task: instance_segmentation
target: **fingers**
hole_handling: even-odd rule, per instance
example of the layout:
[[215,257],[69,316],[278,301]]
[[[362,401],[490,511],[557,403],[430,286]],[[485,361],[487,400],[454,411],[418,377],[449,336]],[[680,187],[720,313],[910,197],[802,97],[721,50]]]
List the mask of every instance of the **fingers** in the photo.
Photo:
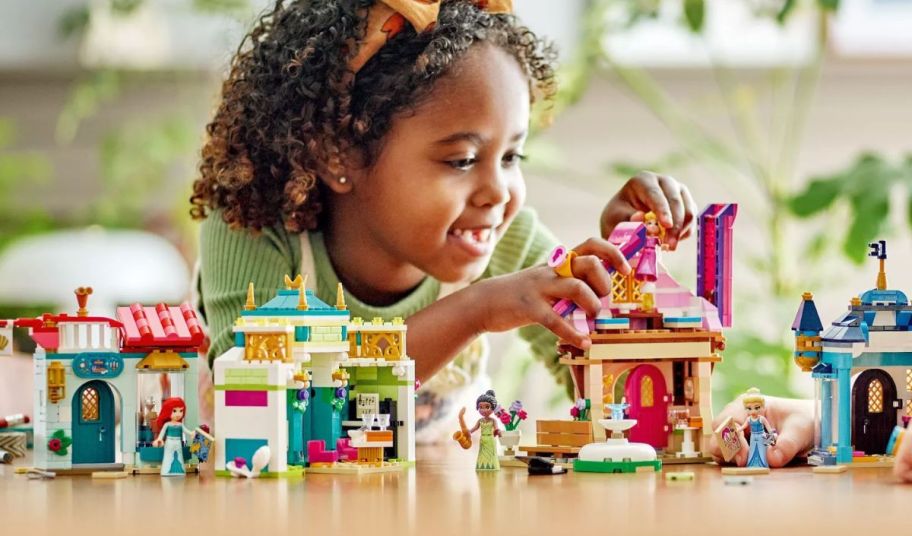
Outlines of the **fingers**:
[[572,270],[575,277],[585,282],[593,291],[597,297],[602,297],[610,294],[611,284],[611,277],[599,258],[593,255],[576,256],[572,262]]
[[[912,483],[912,437],[905,437],[901,444],[894,463],[894,476],[905,482]],[[907,436],[912,432],[906,431]]]
[[576,347],[584,350],[589,348],[591,344],[589,337],[579,332],[572,326],[571,322],[563,318],[552,310],[550,307],[544,307],[537,312],[537,323],[538,323],[559,337],[559,339],[568,343]]
[[568,299],[584,310],[589,316],[593,317],[597,316],[601,309],[602,305],[599,297],[594,290],[588,283],[576,278],[559,278],[554,283],[551,297],[557,299]]
[[642,171],[628,181],[622,189],[611,201],[603,216],[603,235],[610,231],[620,221],[642,221],[640,214],[650,211],[655,213],[659,222],[666,230],[666,239],[669,249],[676,249],[678,242],[692,234],[692,228],[697,209],[696,204],[689,190],[671,176],[661,175],[646,171]]
[[689,190],[686,186],[681,185],[681,192],[685,208],[684,220],[682,226],[682,230],[679,236],[679,240],[683,240],[691,236],[696,218],[698,213],[698,208],[696,203]]
[[[618,271],[625,275],[631,273],[631,268],[627,260],[621,252],[619,248],[604,239],[596,238],[591,238],[574,248],[579,256],[593,255],[598,258],[606,261]],[[576,264],[572,266],[576,275]],[[574,261],[582,261],[578,256]],[[607,295],[607,291],[605,293],[601,295]]]

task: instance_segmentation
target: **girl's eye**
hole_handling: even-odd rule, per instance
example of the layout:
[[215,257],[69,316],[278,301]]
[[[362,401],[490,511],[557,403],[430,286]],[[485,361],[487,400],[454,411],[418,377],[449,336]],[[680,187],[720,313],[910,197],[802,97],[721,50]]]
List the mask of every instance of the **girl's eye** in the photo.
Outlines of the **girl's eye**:
[[451,166],[452,168],[460,170],[465,171],[471,168],[478,160],[474,157],[469,157],[465,158],[460,159],[447,161],[447,164]]
[[512,153],[508,153],[503,157],[502,162],[508,167],[512,166],[517,165],[521,162],[527,159],[526,155],[516,152]]

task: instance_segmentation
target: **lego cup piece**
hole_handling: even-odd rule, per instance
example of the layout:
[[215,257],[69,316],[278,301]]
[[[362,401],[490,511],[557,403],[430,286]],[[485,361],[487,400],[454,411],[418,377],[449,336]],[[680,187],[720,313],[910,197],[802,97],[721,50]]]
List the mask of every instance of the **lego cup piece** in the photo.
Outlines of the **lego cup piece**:
[[549,267],[553,268],[556,274],[560,277],[574,277],[572,270],[572,259],[578,255],[575,251],[567,249],[565,246],[559,245],[552,251],[548,259],[548,263]]

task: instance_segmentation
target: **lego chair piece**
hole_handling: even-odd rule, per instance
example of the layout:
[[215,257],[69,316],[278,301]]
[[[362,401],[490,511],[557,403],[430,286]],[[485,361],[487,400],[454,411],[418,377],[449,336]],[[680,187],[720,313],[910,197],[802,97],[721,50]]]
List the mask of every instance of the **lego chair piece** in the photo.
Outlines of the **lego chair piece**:
[[312,440],[307,442],[308,461],[312,464],[315,463],[334,463],[338,461],[339,457],[339,451],[325,451],[325,442],[322,440]]

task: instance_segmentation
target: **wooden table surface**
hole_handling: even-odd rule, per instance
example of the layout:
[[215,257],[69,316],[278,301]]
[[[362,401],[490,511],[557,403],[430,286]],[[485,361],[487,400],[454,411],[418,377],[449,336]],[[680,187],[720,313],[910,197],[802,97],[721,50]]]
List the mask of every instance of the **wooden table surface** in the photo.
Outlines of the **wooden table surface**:
[[754,478],[753,484],[741,487],[726,486],[716,465],[666,466],[666,471],[695,471],[695,482],[666,482],[661,473],[625,475],[574,474],[529,477],[525,470],[504,468],[497,473],[475,473],[473,452],[463,452],[455,444],[419,448],[417,466],[404,473],[361,476],[309,475],[302,478],[246,480],[216,478],[209,472],[182,478],[140,476],[117,480],[94,480],[88,477],[60,477],[52,481],[32,481],[13,472],[13,467],[0,465],[0,533],[5,535],[70,534],[244,534],[252,536],[293,533],[325,535],[328,528],[335,534],[476,534],[493,529],[490,534],[569,534],[578,533],[679,535],[705,533],[790,534],[849,534],[860,536],[909,533],[912,523],[912,487],[893,482],[888,469],[853,470],[839,475],[814,475],[808,467],[787,468]]

